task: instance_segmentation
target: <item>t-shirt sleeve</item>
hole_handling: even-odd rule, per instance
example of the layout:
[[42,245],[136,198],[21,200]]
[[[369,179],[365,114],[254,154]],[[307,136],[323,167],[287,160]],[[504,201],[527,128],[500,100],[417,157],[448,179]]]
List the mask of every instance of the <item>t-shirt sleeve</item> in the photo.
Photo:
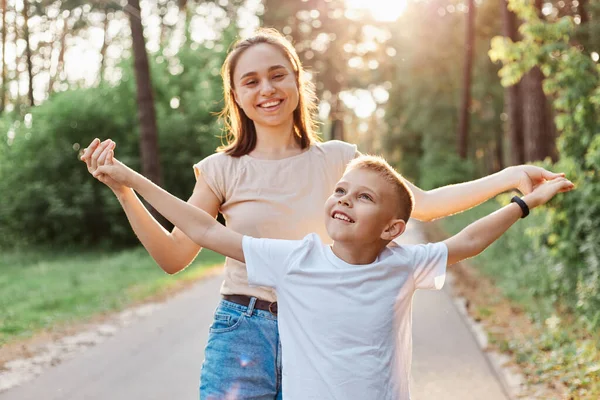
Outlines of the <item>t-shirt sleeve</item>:
[[323,145],[327,152],[327,160],[330,168],[336,171],[336,176],[341,177],[345,170],[348,163],[357,156],[357,147],[356,145],[337,140],[332,140],[324,143]]
[[226,190],[226,182],[225,171],[229,169],[224,165],[228,156],[218,153],[205,158],[193,166],[196,179],[201,175],[209,187],[217,197],[222,204],[227,197]]
[[434,243],[411,246],[412,254],[413,275],[416,289],[423,289],[438,290],[442,288],[445,280],[447,263],[447,258],[448,252],[447,247],[443,242]]
[[248,277],[249,284],[253,286],[266,286],[276,288],[289,268],[288,261],[290,254],[301,245],[302,241],[294,240],[267,239],[244,236],[242,242]]

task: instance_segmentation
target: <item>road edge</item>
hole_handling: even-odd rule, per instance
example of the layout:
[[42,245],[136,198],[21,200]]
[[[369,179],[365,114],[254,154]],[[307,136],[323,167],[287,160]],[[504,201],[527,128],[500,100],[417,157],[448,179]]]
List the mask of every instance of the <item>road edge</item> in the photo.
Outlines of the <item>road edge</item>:
[[[523,375],[505,367],[506,363],[512,359],[508,356],[493,350],[488,346],[488,335],[483,325],[472,318],[466,307],[467,299],[456,294],[452,285],[454,277],[451,271],[449,272],[444,285],[444,290],[451,296],[453,305],[460,315],[463,321],[468,328],[501,386],[504,393],[509,400],[516,400],[523,397],[524,393],[523,383],[526,379]],[[444,240],[448,237],[444,232],[437,222],[420,223],[424,234],[428,241],[432,242],[436,242]],[[462,261],[463,265],[469,265],[468,262]]]

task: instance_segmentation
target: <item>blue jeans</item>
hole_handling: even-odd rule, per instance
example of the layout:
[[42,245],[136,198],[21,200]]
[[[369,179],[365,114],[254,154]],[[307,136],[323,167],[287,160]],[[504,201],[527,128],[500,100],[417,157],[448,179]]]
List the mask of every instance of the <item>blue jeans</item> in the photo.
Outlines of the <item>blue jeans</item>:
[[254,309],[255,297],[247,307],[222,299],[215,312],[213,324],[211,325],[201,372],[200,400],[281,400],[281,350],[276,317],[267,311]]

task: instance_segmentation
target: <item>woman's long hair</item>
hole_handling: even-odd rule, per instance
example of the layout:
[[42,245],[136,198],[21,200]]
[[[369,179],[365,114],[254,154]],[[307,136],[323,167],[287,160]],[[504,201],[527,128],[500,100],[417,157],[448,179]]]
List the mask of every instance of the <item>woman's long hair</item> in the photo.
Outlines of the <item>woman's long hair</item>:
[[314,116],[316,109],[316,98],[313,83],[307,80],[300,60],[292,44],[276,30],[262,28],[250,37],[236,42],[227,56],[221,70],[224,89],[224,107],[219,116],[224,121],[226,143],[217,150],[234,157],[239,157],[249,153],[256,147],[257,137],[254,122],[249,118],[235,100],[234,93],[233,74],[240,56],[246,50],[255,45],[265,43],[276,47],[281,50],[288,59],[293,68],[299,93],[299,100],[297,108],[293,111],[294,136],[301,148],[305,149],[319,139],[316,133],[316,123]]

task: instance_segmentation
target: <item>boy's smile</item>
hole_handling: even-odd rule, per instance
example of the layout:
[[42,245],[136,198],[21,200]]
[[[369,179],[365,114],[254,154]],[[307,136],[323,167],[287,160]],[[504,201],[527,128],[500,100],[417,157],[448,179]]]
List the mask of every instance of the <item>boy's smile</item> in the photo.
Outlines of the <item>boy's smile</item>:
[[356,222],[345,213],[341,211],[337,210],[334,210],[332,214],[332,218],[335,219],[345,222],[350,223],[354,223]]

